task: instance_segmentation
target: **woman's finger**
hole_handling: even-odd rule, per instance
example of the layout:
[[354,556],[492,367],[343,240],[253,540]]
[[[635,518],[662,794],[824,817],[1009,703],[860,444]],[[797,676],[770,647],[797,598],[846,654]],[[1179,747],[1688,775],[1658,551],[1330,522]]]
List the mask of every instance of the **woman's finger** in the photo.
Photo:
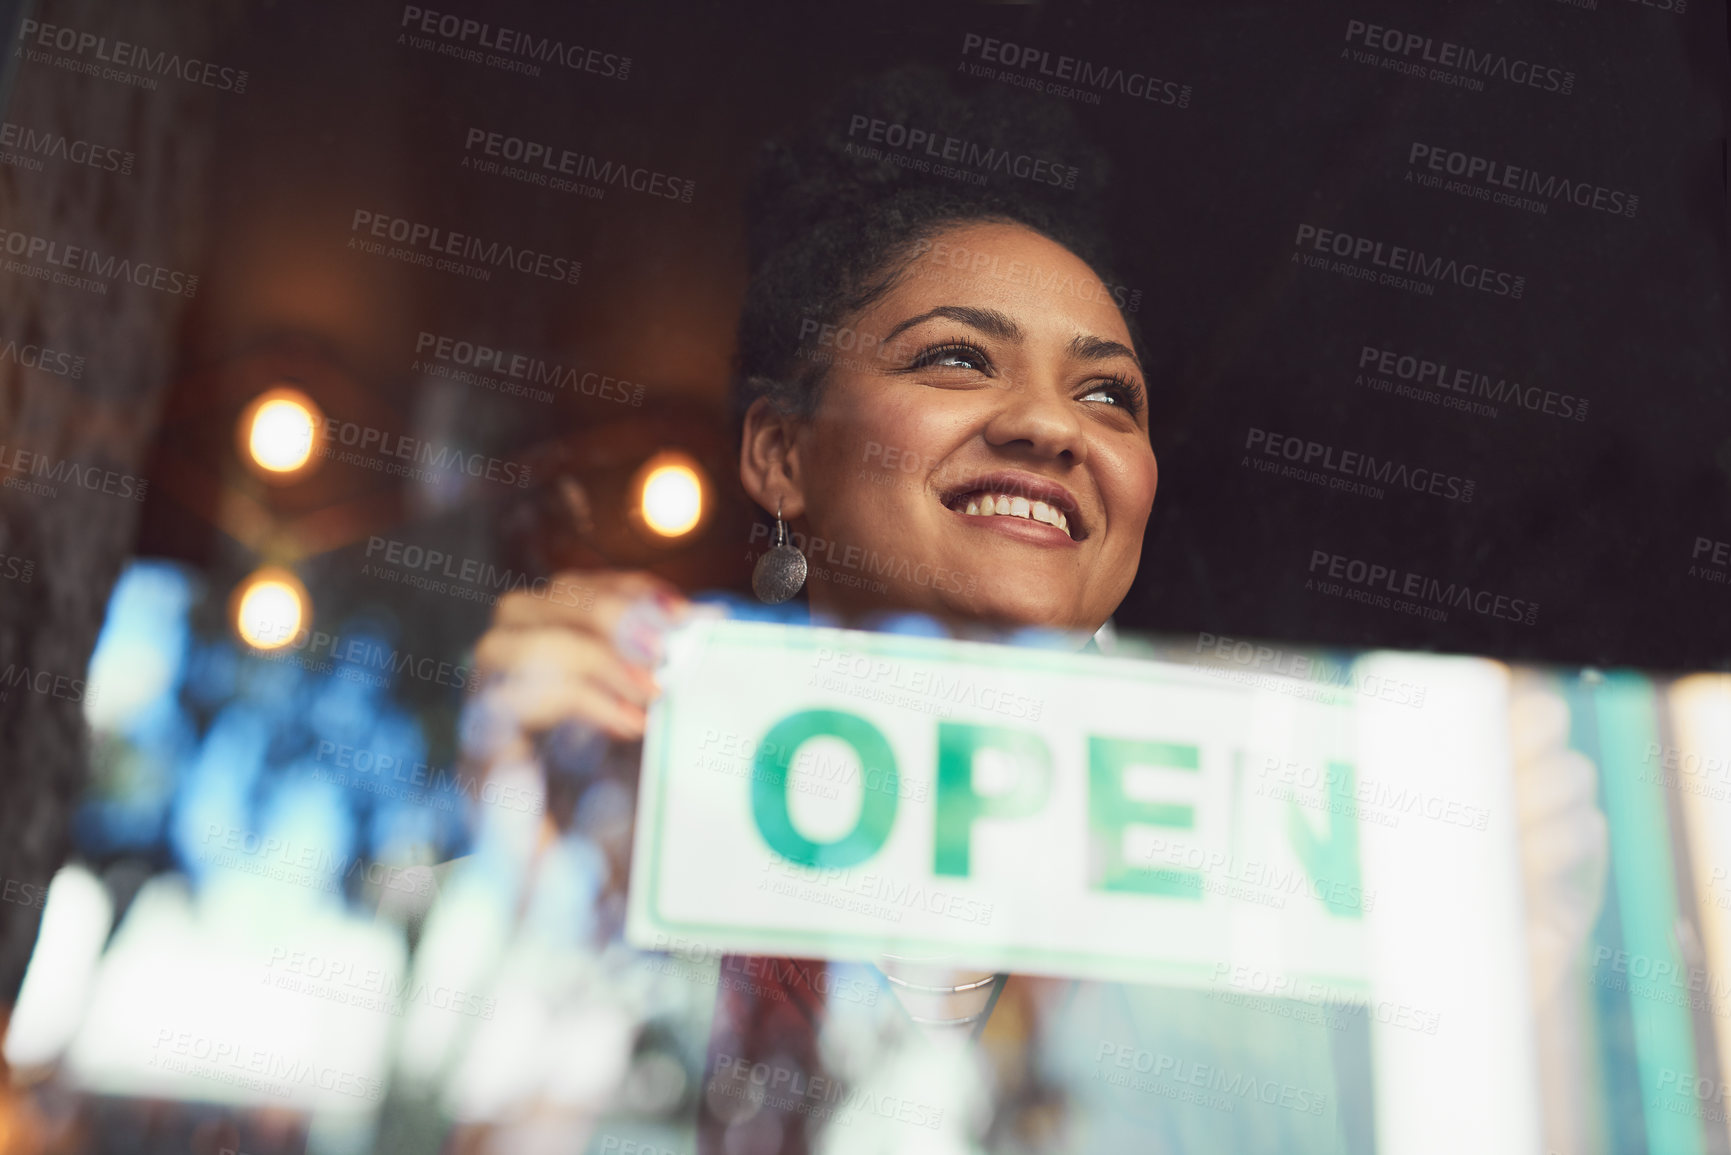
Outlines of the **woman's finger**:
[[596,681],[586,678],[571,678],[555,681],[542,679],[509,681],[494,690],[498,704],[528,733],[541,733],[573,719],[597,727],[616,740],[629,741],[640,739],[645,732],[646,716],[643,708],[621,698]]
[[625,661],[609,643],[591,635],[560,627],[490,630],[477,644],[475,656],[477,669],[486,677],[503,677],[512,682],[544,682],[556,684],[574,679],[589,679],[638,708],[646,707],[658,689],[648,672]]

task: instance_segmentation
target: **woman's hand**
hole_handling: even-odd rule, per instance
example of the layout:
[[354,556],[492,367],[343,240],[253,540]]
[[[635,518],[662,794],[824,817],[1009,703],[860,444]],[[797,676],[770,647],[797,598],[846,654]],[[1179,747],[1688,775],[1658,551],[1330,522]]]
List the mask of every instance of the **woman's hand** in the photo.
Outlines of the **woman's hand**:
[[692,605],[669,583],[647,572],[567,571],[554,577],[543,595],[515,591],[498,600],[491,626],[476,645],[475,664],[483,679],[483,712],[495,737],[489,755],[526,754],[528,742],[540,734],[575,720],[619,740],[632,741],[643,737],[647,707],[659,691],[650,671],[659,657],[664,631],[688,615]]

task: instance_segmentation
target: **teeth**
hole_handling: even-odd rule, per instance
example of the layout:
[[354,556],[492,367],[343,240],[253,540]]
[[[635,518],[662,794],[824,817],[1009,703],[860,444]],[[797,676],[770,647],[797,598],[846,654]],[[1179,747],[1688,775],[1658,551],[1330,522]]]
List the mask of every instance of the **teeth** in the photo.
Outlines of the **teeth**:
[[1003,515],[1020,517],[1051,525],[1068,533],[1068,517],[1059,509],[1043,501],[1031,501],[1024,497],[996,494],[985,494],[968,498],[964,510],[968,515],[981,516]]

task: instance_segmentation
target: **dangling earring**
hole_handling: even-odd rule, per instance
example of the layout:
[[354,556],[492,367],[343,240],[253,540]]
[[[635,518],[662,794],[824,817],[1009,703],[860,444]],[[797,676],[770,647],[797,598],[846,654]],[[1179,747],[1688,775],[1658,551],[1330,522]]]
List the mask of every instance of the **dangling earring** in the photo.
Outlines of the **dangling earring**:
[[781,504],[778,498],[775,535],[772,545],[759,559],[754,569],[752,584],[756,596],[766,604],[779,604],[791,599],[802,587],[807,577],[807,561],[803,554],[789,543],[787,528],[781,517]]

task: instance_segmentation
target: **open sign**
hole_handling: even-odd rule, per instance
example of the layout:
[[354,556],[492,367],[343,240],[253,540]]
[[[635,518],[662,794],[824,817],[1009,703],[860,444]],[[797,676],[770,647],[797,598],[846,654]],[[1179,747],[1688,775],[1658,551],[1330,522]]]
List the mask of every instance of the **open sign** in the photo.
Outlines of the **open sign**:
[[[901,813],[897,756],[884,732],[861,713],[809,707],[775,721],[755,750],[750,799],[755,828],[769,849],[792,863],[825,870],[863,866],[882,854]],[[1095,890],[1202,901],[1209,873],[1231,868],[1231,856],[1223,849],[1187,845],[1188,854],[1176,857],[1131,851],[1133,831],[1193,831],[1198,827],[1194,793],[1181,779],[1201,773],[1201,747],[1196,742],[1091,734],[1085,736],[1086,828],[1064,843],[1085,846],[1089,887]],[[968,878],[973,872],[971,845],[978,824],[1031,822],[1037,838],[1038,820],[1054,799],[1054,756],[1047,738],[1036,730],[937,720],[932,759],[936,782],[929,869],[933,877]],[[888,789],[863,791],[852,827],[839,836],[818,841],[800,830],[790,803],[789,770],[812,741],[831,738],[851,748],[864,770],[862,780],[888,783]],[[1327,910],[1346,918],[1361,912],[1356,820],[1338,804],[1324,808],[1320,831],[1287,796],[1289,848]],[[1349,762],[1329,763],[1327,802],[1336,804],[1353,798],[1353,771]],[[980,760],[986,754],[998,755],[998,782],[991,792],[981,790]],[[1180,780],[1179,789],[1163,790],[1160,784],[1169,773]],[[1276,880],[1276,890],[1291,878],[1291,871]]]
[[[1375,863],[1394,849],[1456,862],[1504,827],[1511,807],[1495,808],[1498,751],[1507,743],[1492,702],[1478,725],[1452,713],[1448,694],[1419,708],[1270,673],[1252,680],[1195,665],[757,623],[700,622],[675,637],[646,739],[630,902],[632,941],[684,935],[739,953],[865,960],[887,953],[939,955],[964,965],[1044,974],[1211,986],[1222,973],[1268,973],[1289,989],[1314,981],[1335,992],[1368,991],[1373,928],[1411,918],[1412,907],[1389,913],[1390,892]],[[1402,657],[1391,673],[1435,692],[1501,693],[1485,662]]]
[[[626,936],[645,950],[683,939],[729,955],[868,961],[887,954],[936,958],[958,968],[1201,988],[1227,1004],[1285,1002],[1295,1014],[1360,1016],[1370,1029],[1379,1083],[1409,1109],[1382,1115],[1390,1150],[1460,1150],[1461,1120],[1497,1117],[1524,1136],[1532,1094],[1521,1081],[1528,986],[1509,747],[1507,670],[1487,660],[1396,654],[1285,663],[1316,677],[1200,662],[1182,648],[1132,659],[757,623],[698,621],[673,635],[644,746]],[[1366,689],[1387,684],[1413,688],[1395,697]]]

